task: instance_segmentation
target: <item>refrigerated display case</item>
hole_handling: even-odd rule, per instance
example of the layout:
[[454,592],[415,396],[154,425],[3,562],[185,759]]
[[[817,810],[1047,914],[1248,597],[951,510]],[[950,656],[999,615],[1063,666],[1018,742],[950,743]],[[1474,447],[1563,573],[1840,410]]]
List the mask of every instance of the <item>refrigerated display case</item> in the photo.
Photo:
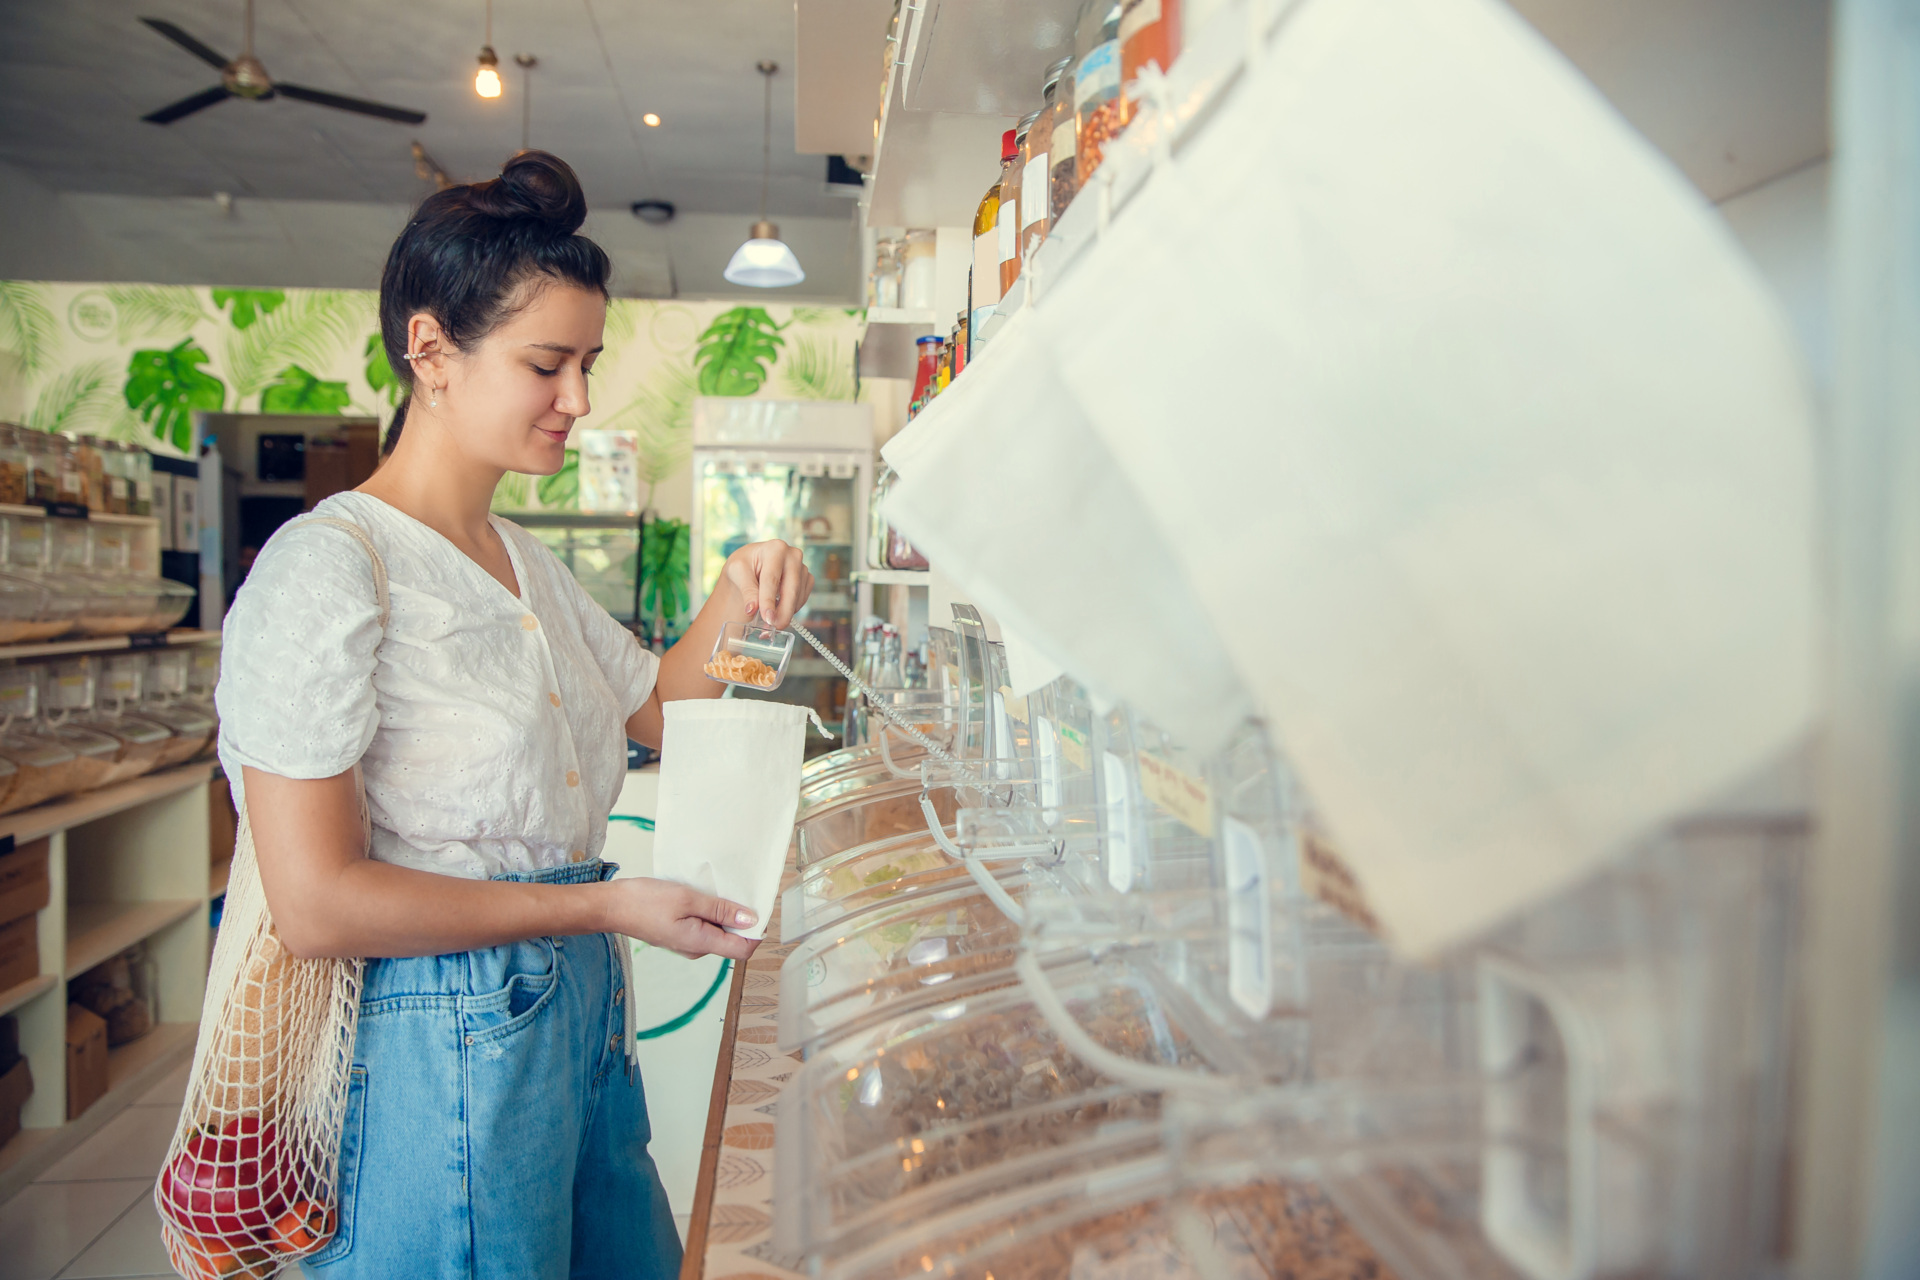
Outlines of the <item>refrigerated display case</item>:
[[[870,610],[869,586],[854,576],[864,568],[863,540],[872,475],[872,414],[861,404],[700,397],[693,408],[691,603],[696,611],[716,586],[728,557],[743,545],[776,538],[801,548],[814,579],[814,594],[799,619],[845,661],[851,662],[855,623]],[[740,688],[734,696],[761,697],[811,707],[838,734],[845,711],[847,684],[826,660],[804,646],[796,651],[780,689],[761,694]],[[827,751],[831,743],[810,742],[809,751]]]
[[544,512],[515,512],[508,517],[546,545],[589,594],[618,621],[631,627],[638,621],[638,550],[642,526],[635,515]]

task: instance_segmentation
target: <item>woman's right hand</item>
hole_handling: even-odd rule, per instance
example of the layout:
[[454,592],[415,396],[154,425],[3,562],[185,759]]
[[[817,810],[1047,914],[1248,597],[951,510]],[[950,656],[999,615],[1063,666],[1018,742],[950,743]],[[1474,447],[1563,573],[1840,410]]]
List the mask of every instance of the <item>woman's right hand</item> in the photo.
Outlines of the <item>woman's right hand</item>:
[[670,881],[646,878],[627,878],[607,882],[605,887],[611,898],[608,914],[608,929],[672,951],[691,959],[715,953],[742,962],[752,953],[759,941],[727,933],[725,929],[750,926],[756,918],[749,908]]

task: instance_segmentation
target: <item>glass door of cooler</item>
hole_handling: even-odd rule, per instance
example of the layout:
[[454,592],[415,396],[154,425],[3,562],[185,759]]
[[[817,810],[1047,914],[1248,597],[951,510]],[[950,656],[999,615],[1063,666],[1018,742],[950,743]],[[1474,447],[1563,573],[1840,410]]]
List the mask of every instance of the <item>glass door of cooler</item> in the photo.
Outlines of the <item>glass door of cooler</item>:
[[617,620],[632,628],[636,622],[639,526],[638,517],[623,515],[528,512],[513,514],[511,518],[547,546],[589,594]]
[[[697,608],[716,587],[728,557],[742,546],[776,537],[801,548],[815,580],[814,593],[800,620],[851,666],[855,622],[865,606],[864,586],[854,583],[853,573],[862,567],[860,548],[871,470],[870,457],[852,452],[819,453],[798,451],[758,454],[721,450],[695,450],[694,462],[693,593]],[[804,645],[795,653],[782,688],[761,696],[738,688],[734,696],[760,696],[812,707],[837,735],[844,716],[846,683],[829,664]],[[810,734],[810,752],[828,747]]]

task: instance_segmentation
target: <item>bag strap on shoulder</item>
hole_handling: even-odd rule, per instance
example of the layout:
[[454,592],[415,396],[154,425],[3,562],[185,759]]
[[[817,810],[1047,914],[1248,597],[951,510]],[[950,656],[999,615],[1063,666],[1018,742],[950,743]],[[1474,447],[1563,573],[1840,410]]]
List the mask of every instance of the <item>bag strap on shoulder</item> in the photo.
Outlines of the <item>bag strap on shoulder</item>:
[[383,560],[368,533],[359,524],[341,518],[326,516],[317,516],[303,522],[323,524],[344,530],[360,543],[370,558],[380,626],[384,632],[390,617],[390,602],[387,571]]

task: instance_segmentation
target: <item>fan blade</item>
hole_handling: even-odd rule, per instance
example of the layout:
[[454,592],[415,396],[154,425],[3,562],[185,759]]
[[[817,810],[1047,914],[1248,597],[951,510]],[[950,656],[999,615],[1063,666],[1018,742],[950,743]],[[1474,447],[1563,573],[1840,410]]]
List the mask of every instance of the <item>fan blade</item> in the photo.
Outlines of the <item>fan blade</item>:
[[423,124],[427,118],[424,113],[344,96],[276,81],[274,87],[278,94],[301,101],[409,124]]
[[174,24],[164,20],[142,17],[140,21],[217,70],[224,71],[230,60],[219,54],[193,36]]
[[165,125],[217,103],[231,96],[225,86],[215,86],[141,117],[143,121],[160,125]]

